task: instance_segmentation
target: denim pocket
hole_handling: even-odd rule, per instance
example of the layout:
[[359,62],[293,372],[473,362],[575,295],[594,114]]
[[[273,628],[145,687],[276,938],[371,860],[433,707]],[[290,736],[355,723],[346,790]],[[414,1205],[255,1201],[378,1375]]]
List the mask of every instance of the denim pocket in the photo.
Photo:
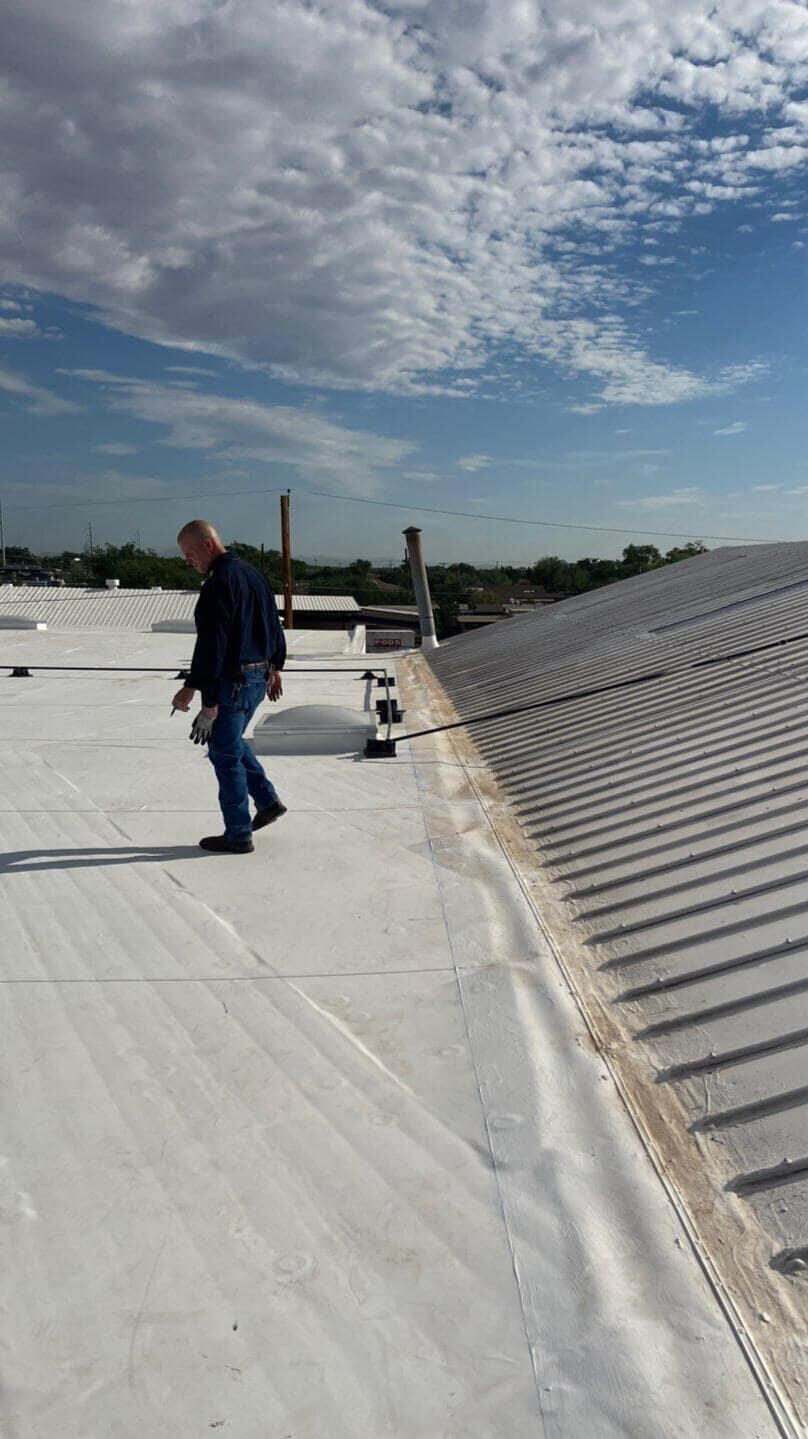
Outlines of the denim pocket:
[[220,708],[235,710],[241,707],[243,696],[243,687],[231,681],[223,680],[219,684],[218,704]]

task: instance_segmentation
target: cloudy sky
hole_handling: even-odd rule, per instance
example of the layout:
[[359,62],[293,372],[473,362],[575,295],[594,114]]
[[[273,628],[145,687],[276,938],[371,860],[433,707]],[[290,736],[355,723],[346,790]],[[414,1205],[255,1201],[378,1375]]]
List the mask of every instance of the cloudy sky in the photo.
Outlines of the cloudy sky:
[[[332,0],[6,0],[0,104],[0,408],[4,431],[0,475],[7,541],[80,548],[90,521],[97,541],[131,538],[164,548],[188,513],[210,514],[229,536],[277,542],[277,489],[291,487],[297,552],[378,558],[398,554],[403,525],[422,522],[431,558],[528,560],[540,554],[616,554],[637,532],[744,538],[804,537],[808,480],[805,374],[808,117],[808,8],[803,0],[676,0],[664,6],[644,0]],[[513,517],[517,524],[429,512]]]

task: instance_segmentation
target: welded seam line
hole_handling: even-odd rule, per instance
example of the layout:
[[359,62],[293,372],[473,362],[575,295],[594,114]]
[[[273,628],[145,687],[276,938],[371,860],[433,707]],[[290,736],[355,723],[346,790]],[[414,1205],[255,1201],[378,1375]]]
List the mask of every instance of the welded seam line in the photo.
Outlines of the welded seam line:
[[[492,1145],[491,1134],[474,1047],[471,1037],[468,1017],[443,891],[439,870],[432,840],[427,829],[427,841],[453,966],[458,997],[466,1035],[469,1057],[472,1064],[491,1165],[495,1180],[500,1213],[511,1257],[512,1268],[528,1351],[536,1389],[538,1407],[545,1439],[549,1439],[542,1403],[540,1379],[537,1368],[534,1347],[531,1343],[522,1288],[517,1267],[514,1241],[505,1206],[499,1169]],[[426,820],[426,804],[422,791],[416,758],[412,750],[412,765]]]

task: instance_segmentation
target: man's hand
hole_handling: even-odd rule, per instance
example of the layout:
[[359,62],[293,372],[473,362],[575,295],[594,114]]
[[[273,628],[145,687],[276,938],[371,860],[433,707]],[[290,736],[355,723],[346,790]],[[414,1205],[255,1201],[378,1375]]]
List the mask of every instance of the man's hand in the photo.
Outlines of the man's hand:
[[174,696],[172,702],[173,708],[184,712],[189,711],[195,693],[195,689],[186,685],[181,688]]
[[203,705],[199,713],[194,720],[189,737],[195,744],[204,744],[208,743],[214,722],[218,713],[218,706],[207,707]]
[[267,684],[267,698],[271,701],[276,701],[283,695],[283,689],[281,673],[278,671],[273,671],[270,675]]

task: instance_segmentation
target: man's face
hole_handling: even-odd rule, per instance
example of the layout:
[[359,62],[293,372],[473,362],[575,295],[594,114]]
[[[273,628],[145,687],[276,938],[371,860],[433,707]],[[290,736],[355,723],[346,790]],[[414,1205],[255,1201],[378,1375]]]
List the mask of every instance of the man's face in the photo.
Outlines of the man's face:
[[213,561],[213,555],[214,545],[212,540],[206,539],[199,541],[185,539],[180,542],[180,550],[186,563],[202,574],[207,573]]

